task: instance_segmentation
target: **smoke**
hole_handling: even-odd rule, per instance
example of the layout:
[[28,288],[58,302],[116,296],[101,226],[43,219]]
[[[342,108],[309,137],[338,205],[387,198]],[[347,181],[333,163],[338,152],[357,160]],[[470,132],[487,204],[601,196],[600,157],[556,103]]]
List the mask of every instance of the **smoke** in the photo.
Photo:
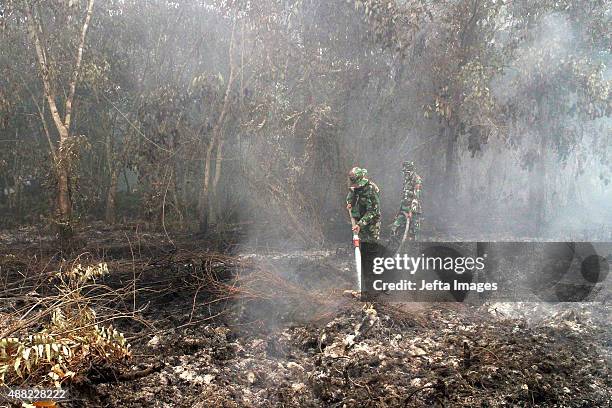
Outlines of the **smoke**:
[[[525,239],[541,238],[554,240],[575,239],[610,239],[610,228],[612,224],[611,189],[609,181],[609,163],[605,159],[611,152],[609,118],[589,120],[554,109],[555,98],[568,98],[570,106],[576,99],[564,85],[564,68],[573,55],[580,53],[581,46],[574,28],[565,15],[554,13],[546,16],[525,35],[529,39],[515,53],[515,57],[491,83],[491,93],[499,105],[513,105],[518,114],[508,128],[501,130],[499,137],[490,140],[483,150],[473,157],[465,151],[460,158],[460,185],[457,209],[448,208],[438,217],[456,220],[460,225],[457,229],[464,236],[474,239]],[[543,226],[533,225],[533,213],[537,204],[533,200],[533,189],[544,185],[545,193]],[[552,93],[548,95],[539,94],[538,88]],[[547,140],[545,148],[542,152],[541,138]]]
[[[356,86],[347,100],[343,130],[337,135],[350,158],[345,165],[345,171],[356,165],[367,168],[371,177],[381,189],[384,236],[399,207],[402,186],[401,161],[414,160],[423,179],[424,238],[436,240],[468,239],[479,240],[548,239],[608,239],[611,224],[609,167],[602,152],[610,154],[610,122],[608,118],[590,120],[563,110],[555,111],[553,104],[559,100],[569,106],[578,101],[566,83],[567,63],[584,48],[577,33],[577,27],[563,13],[552,13],[543,17],[532,27],[522,34],[525,39],[489,85],[492,97],[498,106],[511,106],[516,112],[514,117],[492,131],[487,143],[475,154],[468,151],[468,135],[458,134],[458,187],[451,196],[451,181],[444,177],[445,140],[440,137],[439,123],[423,118],[423,106],[431,101],[422,95],[431,94],[431,64],[426,51],[400,61],[371,59],[362,66],[387,67],[393,75],[370,78]],[[512,26],[498,35],[497,47],[513,47]],[[539,204],[534,201],[540,187],[544,185],[542,217],[537,225],[535,213]],[[404,79],[398,79],[397,72],[410,72]],[[423,30],[438,31],[434,25],[428,25]],[[340,223],[335,226],[340,230],[347,227]],[[542,151],[542,138],[547,142]],[[423,38],[433,36],[421,32]]]
[[[520,93],[537,86],[539,82],[546,82],[554,78],[560,65],[564,63],[576,47],[576,37],[572,26],[565,15],[553,13],[542,18],[540,22],[526,34],[528,39],[515,53],[515,57],[501,75],[494,79],[491,88],[494,97],[500,103],[506,103],[512,100],[516,100]],[[514,38],[507,38],[511,42]]]

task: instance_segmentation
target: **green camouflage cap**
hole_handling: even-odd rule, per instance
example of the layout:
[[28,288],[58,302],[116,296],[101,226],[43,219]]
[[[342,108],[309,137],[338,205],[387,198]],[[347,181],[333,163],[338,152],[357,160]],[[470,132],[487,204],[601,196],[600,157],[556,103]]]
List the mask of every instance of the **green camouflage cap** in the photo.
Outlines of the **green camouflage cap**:
[[363,168],[353,167],[349,173],[349,178],[351,183],[353,187],[362,187],[368,184],[367,174],[367,169]]
[[414,171],[415,167],[414,162],[410,161],[404,161],[403,164],[403,172],[410,172]]

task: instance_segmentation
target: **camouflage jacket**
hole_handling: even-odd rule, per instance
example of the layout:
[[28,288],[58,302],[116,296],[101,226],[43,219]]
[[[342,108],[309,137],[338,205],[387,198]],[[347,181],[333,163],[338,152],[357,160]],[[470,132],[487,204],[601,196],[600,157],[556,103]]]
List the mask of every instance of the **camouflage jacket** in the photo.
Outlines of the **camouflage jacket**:
[[[413,213],[419,214],[422,212],[421,205],[421,193],[422,181],[421,177],[414,172],[406,175],[404,179],[403,193],[400,208],[400,213],[405,212],[409,212],[411,209]],[[412,208],[412,204],[413,200],[416,200],[416,204],[414,208]]]
[[380,191],[377,185],[373,181],[369,181],[366,185],[360,188],[351,187],[346,199],[347,204],[352,204],[351,214],[356,220],[358,225],[363,228],[365,226],[379,221],[381,216],[380,205]]

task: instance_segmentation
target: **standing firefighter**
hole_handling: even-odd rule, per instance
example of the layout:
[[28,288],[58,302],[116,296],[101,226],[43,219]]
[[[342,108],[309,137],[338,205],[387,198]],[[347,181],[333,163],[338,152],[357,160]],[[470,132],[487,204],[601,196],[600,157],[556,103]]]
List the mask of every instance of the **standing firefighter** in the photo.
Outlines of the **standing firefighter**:
[[[421,216],[422,212],[420,198],[421,193],[422,179],[415,171],[414,163],[406,160],[403,164],[403,173],[404,177],[402,201],[397,215],[394,222],[391,227],[392,233],[394,238],[400,246],[405,235],[406,241],[413,241],[418,239],[420,227]],[[409,221],[409,227],[406,232],[406,222]]]
[[367,170],[355,166],[349,173],[350,190],[346,199],[347,206],[356,222],[356,226],[352,229],[359,234],[359,237],[362,242],[375,242],[379,239],[381,219],[380,204],[380,192],[378,186],[367,177]]

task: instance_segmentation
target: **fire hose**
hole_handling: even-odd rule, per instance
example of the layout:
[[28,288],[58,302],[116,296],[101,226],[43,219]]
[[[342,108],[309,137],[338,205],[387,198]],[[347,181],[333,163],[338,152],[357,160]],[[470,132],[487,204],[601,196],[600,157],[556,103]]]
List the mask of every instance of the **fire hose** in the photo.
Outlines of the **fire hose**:
[[418,203],[416,200],[412,200],[411,205],[411,209],[407,212],[405,211],[401,213],[405,215],[406,223],[402,239],[396,253],[400,254],[402,250],[404,245],[408,238],[410,228],[413,215],[413,211],[417,208]]
[[351,220],[353,235],[353,242],[355,257],[357,275],[358,291],[361,292],[361,260],[360,241],[358,233],[356,232],[356,228],[357,224],[355,220],[352,215],[350,207],[348,208],[349,216]]

